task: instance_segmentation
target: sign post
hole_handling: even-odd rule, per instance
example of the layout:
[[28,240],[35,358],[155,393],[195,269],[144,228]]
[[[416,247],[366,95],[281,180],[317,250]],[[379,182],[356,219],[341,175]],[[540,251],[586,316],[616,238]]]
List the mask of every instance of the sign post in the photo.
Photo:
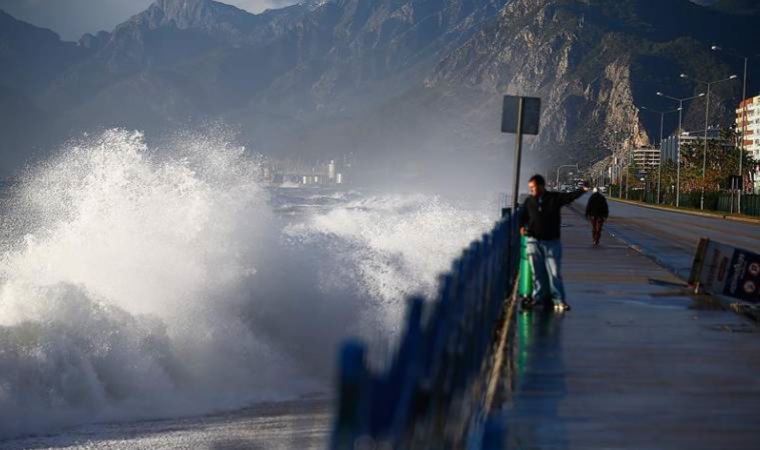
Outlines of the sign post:
[[515,134],[514,183],[513,199],[512,206],[516,209],[519,205],[520,171],[521,167],[522,147],[522,139],[524,134],[533,135],[537,135],[539,131],[540,113],[540,98],[514,96],[506,95],[503,99],[502,119],[501,132],[506,133]]

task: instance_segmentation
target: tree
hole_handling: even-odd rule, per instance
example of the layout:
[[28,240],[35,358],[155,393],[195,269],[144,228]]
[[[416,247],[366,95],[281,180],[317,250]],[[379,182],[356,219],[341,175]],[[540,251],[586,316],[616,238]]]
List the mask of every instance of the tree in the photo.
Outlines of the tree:
[[[681,190],[685,193],[699,191],[704,187],[706,192],[717,192],[721,190],[730,188],[728,181],[729,177],[738,173],[739,163],[738,159],[739,151],[736,144],[738,136],[733,128],[721,130],[719,139],[708,139],[705,175],[702,174],[703,169],[704,139],[701,138],[684,142],[681,147]],[[745,179],[752,179],[752,170],[756,163],[750,154],[745,151],[742,165]]]

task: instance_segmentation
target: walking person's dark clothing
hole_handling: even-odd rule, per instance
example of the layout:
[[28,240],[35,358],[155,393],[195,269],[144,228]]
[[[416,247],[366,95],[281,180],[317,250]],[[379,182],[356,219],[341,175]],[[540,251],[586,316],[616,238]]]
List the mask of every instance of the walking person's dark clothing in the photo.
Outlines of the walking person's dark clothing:
[[585,214],[587,219],[592,223],[592,238],[594,246],[598,245],[601,237],[603,225],[609,215],[609,208],[605,197],[594,188],[594,192],[588,201]]
[[572,193],[546,192],[544,178],[537,174],[529,180],[530,195],[525,201],[521,209],[520,222],[521,232],[526,238],[527,253],[534,273],[534,286],[533,297],[535,301],[541,302],[552,300],[556,310],[570,310],[566,300],[561,273],[561,266],[562,248],[560,239],[561,217],[561,208],[577,199],[586,192],[582,190]]

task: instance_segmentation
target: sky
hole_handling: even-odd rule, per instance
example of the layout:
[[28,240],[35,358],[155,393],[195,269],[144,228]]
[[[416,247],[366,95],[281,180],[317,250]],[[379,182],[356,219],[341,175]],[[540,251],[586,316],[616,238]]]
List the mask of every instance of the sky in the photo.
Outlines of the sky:
[[[111,31],[115,26],[147,8],[154,0],[0,0],[0,9],[4,10],[15,17],[38,26],[51,29],[59,34],[65,40],[76,41],[86,32],[94,33],[101,30]],[[296,3],[298,0],[220,0],[226,3],[231,4],[250,12],[257,13],[269,8],[274,8]],[[705,4],[714,3],[715,0],[690,0],[696,3]]]
[[[78,40],[83,34],[88,32],[92,33],[102,30],[111,31],[115,26],[147,8],[154,0],[0,0],[0,8],[18,19],[55,31],[65,40]],[[297,0],[224,0],[222,1],[254,13],[260,12],[268,8],[274,8],[296,3]]]

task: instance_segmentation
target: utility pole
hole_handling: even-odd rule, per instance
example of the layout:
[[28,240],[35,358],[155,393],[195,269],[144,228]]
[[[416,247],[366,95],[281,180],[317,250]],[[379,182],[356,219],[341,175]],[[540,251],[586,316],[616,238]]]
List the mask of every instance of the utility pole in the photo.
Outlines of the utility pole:
[[742,102],[742,124],[740,140],[739,170],[740,184],[737,199],[737,210],[738,214],[742,214],[741,201],[744,187],[743,172],[743,162],[745,150],[745,132],[747,125],[747,114],[746,101],[748,58],[744,57],[743,81]]
[[[704,210],[705,185],[706,181],[706,166],[708,142],[709,111],[710,105],[710,94],[712,85],[726,81],[733,80],[739,78],[735,75],[732,75],[727,78],[708,82],[692,78],[695,82],[707,85],[705,116],[704,142],[703,155],[702,181],[700,201],[700,209]],[[682,73],[680,77],[686,79],[690,78],[688,75]]]
[[660,204],[661,192],[661,180],[663,155],[662,151],[664,128],[664,118],[666,114],[674,112],[679,111],[679,109],[664,111],[658,110],[644,106],[640,109],[650,111],[654,113],[660,114],[660,126],[659,149],[659,162],[658,166],[657,189],[657,199],[656,204]]
[[625,199],[628,200],[629,196],[630,174],[630,165],[632,161],[633,157],[633,152],[629,148],[629,153],[628,164],[626,165],[625,174],[626,185],[625,192]]
[[523,124],[524,98],[520,97],[518,100],[518,104],[517,123],[515,137],[515,144],[514,173],[514,186],[512,207],[513,206],[513,211],[517,211],[519,204],[519,192],[520,180],[521,160],[522,148],[523,132],[522,128]]
[[[745,101],[747,97],[747,80],[748,64],[750,57],[736,53],[732,51],[728,51],[717,45],[712,45],[710,50],[723,52],[729,55],[743,59],[744,66],[743,71],[742,107],[741,134],[741,139],[739,147],[740,151],[739,160],[739,175],[741,178],[741,183],[737,200],[738,211],[741,215],[741,200],[744,188],[743,171],[743,160],[745,153],[745,137],[747,126],[747,110]],[[753,57],[760,56],[760,55],[754,55]]]
[[683,132],[682,125],[683,106],[684,102],[703,97],[706,95],[703,93],[694,96],[683,98],[679,98],[667,95],[662,92],[657,92],[657,95],[677,102],[679,103],[678,111],[679,113],[679,121],[677,133],[676,164],[676,207],[680,207],[680,169],[681,165],[680,160],[681,140]]
[[514,189],[513,194],[512,205],[515,211],[519,205],[519,195],[522,143],[523,134],[534,135],[538,134],[539,129],[540,107],[540,99],[537,98],[505,95],[503,99],[502,120],[501,132],[515,134],[515,155],[513,173]]
[[562,165],[558,167],[557,172],[556,181],[556,185],[559,186],[560,171],[564,168],[574,168],[576,169],[576,173],[579,172],[579,168],[578,164],[573,164],[575,165]]

